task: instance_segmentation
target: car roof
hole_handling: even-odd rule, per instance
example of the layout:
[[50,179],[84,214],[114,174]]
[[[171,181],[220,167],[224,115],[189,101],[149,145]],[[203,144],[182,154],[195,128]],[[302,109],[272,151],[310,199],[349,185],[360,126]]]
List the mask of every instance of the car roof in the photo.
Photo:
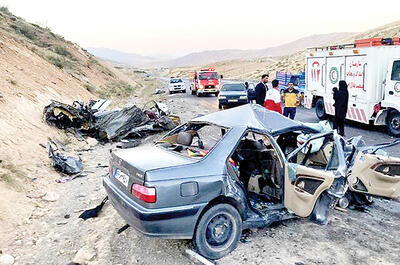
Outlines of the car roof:
[[315,133],[319,132],[312,128],[307,126],[300,122],[289,119],[276,112],[270,111],[263,107],[257,104],[247,104],[241,106],[222,111],[216,112],[196,118],[190,121],[190,123],[209,123],[224,127],[245,127],[256,130],[267,131],[272,135],[278,135],[286,132],[298,130],[302,130]]

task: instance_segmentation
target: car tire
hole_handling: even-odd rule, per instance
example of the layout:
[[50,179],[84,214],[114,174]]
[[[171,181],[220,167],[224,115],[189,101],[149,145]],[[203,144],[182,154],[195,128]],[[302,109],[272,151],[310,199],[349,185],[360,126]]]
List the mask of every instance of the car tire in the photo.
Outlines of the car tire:
[[187,92],[186,89],[182,91],[182,93],[186,93]]
[[387,120],[387,127],[390,134],[394,136],[399,137],[400,135],[400,112],[395,110],[391,112],[390,112],[389,116]]
[[316,116],[321,120],[323,120],[327,119],[327,116],[324,105],[324,100],[321,98],[317,100],[315,107]]
[[218,104],[218,109],[222,109],[222,105],[220,104]]
[[209,259],[214,260],[219,259],[232,251],[237,247],[239,239],[241,235],[242,227],[242,219],[237,209],[229,204],[217,204],[206,211],[201,217],[197,225],[193,239],[193,243],[196,250],[199,254]]
[[203,95],[198,91],[197,90],[196,95],[197,97],[201,97]]

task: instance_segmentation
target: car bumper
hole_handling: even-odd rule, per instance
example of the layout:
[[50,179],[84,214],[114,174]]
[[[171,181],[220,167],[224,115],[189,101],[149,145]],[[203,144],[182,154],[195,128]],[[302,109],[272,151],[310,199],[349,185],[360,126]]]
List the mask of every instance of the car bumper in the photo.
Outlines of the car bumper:
[[179,92],[187,90],[183,87],[179,87],[177,88],[169,88],[169,91],[172,92]]
[[112,183],[109,177],[103,178],[103,183],[111,203],[118,213],[127,223],[145,235],[157,237],[179,239],[192,239],[197,220],[202,210],[207,204],[202,204],[154,209],[145,208],[137,203],[122,192]]
[[225,106],[230,106],[228,107],[243,105],[248,103],[248,100],[247,99],[243,99],[237,100],[238,101],[223,99],[225,100],[219,100],[219,104]]
[[204,94],[213,93],[217,93],[220,91],[217,89],[199,89],[198,92]]

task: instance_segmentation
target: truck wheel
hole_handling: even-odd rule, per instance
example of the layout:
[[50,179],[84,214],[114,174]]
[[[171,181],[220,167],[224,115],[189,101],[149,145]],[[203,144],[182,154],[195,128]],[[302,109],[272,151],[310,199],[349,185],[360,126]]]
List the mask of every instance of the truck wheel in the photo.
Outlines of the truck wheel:
[[321,120],[325,120],[327,117],[325,110],[324,103],[323,99],[321,98],[319,99],[318,99],[315,106],[316,116]]
[[392,111],[389,116],[387,122],[387,127],[390,133],[391,134],[397,137],[399,137],[400,135],[400,112],[396,111]]
[[236,248],[242,231],[242,219],[238,211],[231,204],[217,204],[206,211],[198,223],[195,232],[193,239],[193,243],[196,250],[199,254],[207,258],[214,260],[218,259],[228,254]]

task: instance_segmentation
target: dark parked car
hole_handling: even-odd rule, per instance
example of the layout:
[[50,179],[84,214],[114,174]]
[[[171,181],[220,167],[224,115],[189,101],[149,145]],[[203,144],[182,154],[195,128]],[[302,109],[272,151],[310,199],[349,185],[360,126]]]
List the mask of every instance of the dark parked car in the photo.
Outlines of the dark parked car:
[[255,92],[255,88],[256,84],[252,82],[248,82],[247,84],[248,84],[247,90],[248,98],[249,102],[251,102],[256,99]]
[[223,85],[218,96],[219,109],[221,109],[225,107],[233,107],[246,104],[248,103],[248,99],[247,92],[245,85],[242,83],[228,83]]

